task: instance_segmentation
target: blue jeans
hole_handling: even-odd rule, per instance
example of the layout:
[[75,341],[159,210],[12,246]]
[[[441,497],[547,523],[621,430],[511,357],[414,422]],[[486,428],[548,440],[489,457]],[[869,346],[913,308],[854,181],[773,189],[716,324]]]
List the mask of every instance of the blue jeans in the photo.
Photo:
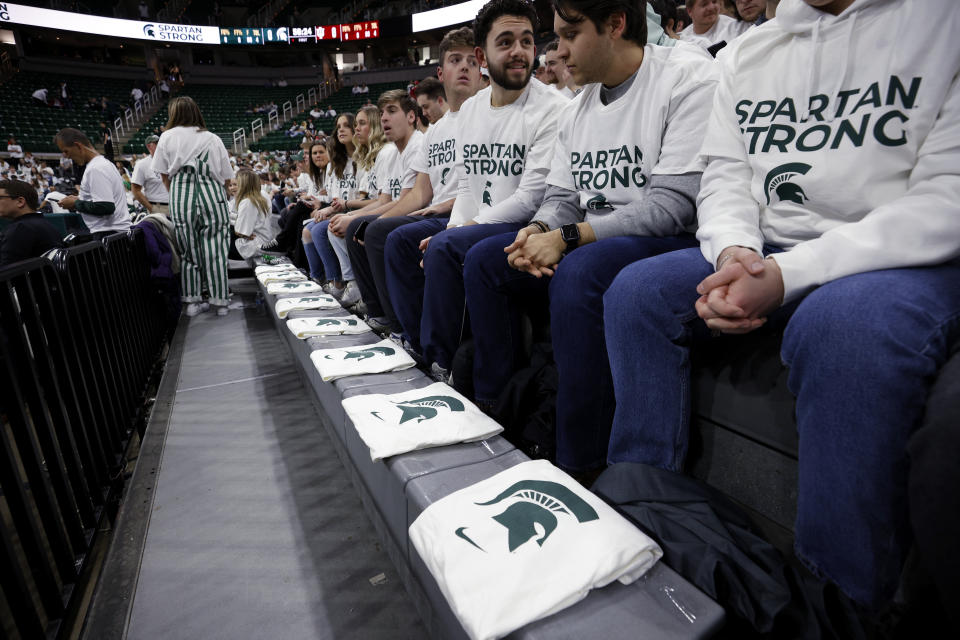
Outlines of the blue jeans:
[[557,463],[562,467],[576,472],[604,465],[615,403],[603,331],[603,295],[620,270],[635,261],[666,252],[696,246],[694,235],[659,237],[624,236],[605,239],[579,248],[562,259],[553,278],[538,278],[509,266],[503,248],[512,242],[517,234],[503,234],[481,241],[468,252],[464,272],[466,296],[475,347],[474,366],[474,390],[478,400],[496,400],[516,369],[523,365],[519,305],[544,298],[548,293],[553,351],[558,373],[558,391],[556,405]]
[[[818,575],[832,581],[857,602],[875,609],[894,594],[909,541],[906,507],[907,439],[921,418],[929,388],[960,333],[960,261],[934,267],[866,272],[827,283],[798,303],[779,310],[787,321],[780,354],[790,369],[788,383],[797,400],[799,447],[798,511],[795,532],[796,554]],[[641,261],[622,270],[604,297],[604,319],[617,404],[608,453],[609,462],[634,461],[680,471],[686,454],[690,409],[690,347],[706,331],[694,308],[697,282],[714,271],[696,248]]]
[[327,229],[329,224],[329,220],[324,220],[320,222],[311,222],[306,225],[306,228],[311,234],[313,244],[321,260],[323,267],[325,280],[342,281],[341,270],[339,260],[330,245],[327,235]]
[[425,279],[424,272],[420,265],[423,255],[419,249],[420,241],[443,231],[450,219],[446,217],[434,217],[396,228],[387,235],[384,250],[385,272],[387,287],[396,317],[402,329],[403,336],[418,353],[423,353],[420,341],[420,332]]
[[451,368],[453,356],[460,343],[463,333],[466,310],[463,276],[463,267],[467,252],[478,242],[491,236],[507,233],[514,233],[525,225],[518,223],[497,223],[465,226],[446,230],[433,237],[424,256],[424,270],[425,280],[420,339],[425,359],[447,369]]

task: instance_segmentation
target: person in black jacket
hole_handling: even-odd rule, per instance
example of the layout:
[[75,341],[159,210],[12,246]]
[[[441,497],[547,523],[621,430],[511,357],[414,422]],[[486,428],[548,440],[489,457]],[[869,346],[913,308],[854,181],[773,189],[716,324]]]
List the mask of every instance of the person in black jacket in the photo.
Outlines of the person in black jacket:
[[0,243],[0,267],[41,255],[50,249],[63,246],[61,235],[56,228],[37,211],[39,205],[37,192],[30,184],[17,180],[0,180],[0,216],[11,221],[4,231]]

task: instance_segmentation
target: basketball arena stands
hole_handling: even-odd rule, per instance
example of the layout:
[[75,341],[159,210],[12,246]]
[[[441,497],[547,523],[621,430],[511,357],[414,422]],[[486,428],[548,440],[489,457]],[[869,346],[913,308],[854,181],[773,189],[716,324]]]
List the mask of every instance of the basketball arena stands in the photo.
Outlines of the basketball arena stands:
[[[523,290],[522,312],[510,318],[516,371],[494,407],[473,391],[474,345],[468,304],[437,304],[459,326],[459,345],[449,369],[427,359],[388,315],[370,313],[370,291],[348,304],[339,300],[360,281],[308,269],[305,255],[343,200],[398,196],[357,171],[325,169],[323,184],[297,182],[300,122],[331,136],[338,119],[309,112],[355,113],[381,95],[435,75],[442,37],[451,29],[471,24],[479,4],[441,0],[335,2],[148,0],[151,22],[139,21],[138,0],[26,0],[27,5],[0,4],[0,134],[47,164],[25,162],[0,142],[0,256],[8,227],[21,221],[54,225],[60,246],[0,268],[0,640],[306,639],[721,640],[957,638],[958,634],[957,467],[960,356],[955,313],[917,347],[908,331],[887,333],[896,350],[927,357],[921,374],[867,352],[853,386],[872,390],[880,368],[926,384],[889,487],[890,501],[907,502],[894,526],[869,528],[863,548],[903,538],[909,546],[871,561],[900,576],[879,606],[869,606],[809,559],[798,519],[831,524],[814,558],[875,513],[840,512],[841,489],[813,507],[804,489],[811,475],[794,370],[783,358],[787,319],[732,337],[693,307],[664,344],[683,355],[676,447],[688,446],[676,465],[602,460],[602,468],[578,470],[557,463],[557,320],[544,300]],[[888,91],[847,87],[873,61],[832,56],[798,72],[808,89],[823,73],[864,124],[858,134],[848,120],[795,117],[793,76],[763,78],[789,98],[736,102],[739,123],[713,112],[714,128],[746,136],[755,120],[784,118],[807,133],[780,143],[773,123],[764,150],[777,160],[758,197],[763,174],[738,192],[767,222],[776,197],[801,226],[818,184],[791,185],[820,169],[776,156],[835,127],[837,147],[882,136],[872,160],[907,152],[937,187],[924,214],[956,214],[956,167],[929,159],[956,152],[956,126],[931,136],[929,144],[901,144],[884,128],[902,125],[904,143],[924,116],[931,84],[940,82],[945,114],[953,114],[960,55],[937,47],[960,28],[960,5],[933,0],[768,1],[638,0],[649,30],[713,82],[741,49],[774,31],[777,6],[807,20],[824,53],[860,51],[859,31],[876,23],[843,12],[943,9],[943,20],[926,20],[924,38],[953,71],[951,84],[929,72],[910,83],[894,77]],[[215,217],[196,198],[176,211],[147,215],[161,200],[134,201],[130,166],[145,156],[147,137],[163,133],[174,97],[191,97],[233,163],[215,178],[184,175],[211,189]],[[53,136],[66,127],[80,129],[103,151],[103,128],[110,130],[127,205],[113,199],[124,230],[95,233],[102,199],[68,213],[43,200],[79,192],[96,152],[58,149]],[[443,116],[453,138],[422,156],[476,156],[519,182],[501,201],[521,208],[530,188],[519,179],[533,153],[517,144],[457,146],[466,129],[481,136],[494,121]],[[695,219],[703,198],[734,191],[718,182],[744,180],[712,152],[697,170],[639,176]],[[561,212],[575,209],[584,226],[610,204],[561,187],[568,157],[599,171],[614,151],[566,154],[551,132],[540,184]],[[534,86],[556,110],[533,123],[528,111],[511,111],[509,126],[528,134],[549,116],[571,116],[590,99],[605,109],[628,94],[594,79],[567,109],[545,82]],[[844,468],[848,452],[873,452],[874,441],[822,440],[823,469],[849,471],[849,493],[869,493],[871,468]],[[213,260],[229,278],[229,303],[214,305],[212,266],[192,299],[184,265],[217,254],[227,234],[233,259]],[[855,272],[923,271],[956,266],[958,237],[949,227],[914,251],[955,243],[952,258]],[[542,28],[532,38],[545,63],[555,12],[547,0],[490,0],[538,12]],[[397,279],[421,280],[447,223],[441,223]],[[668,49],[650,44],[626,76],[654,90],[673,75],[668,65],[656,79],[632,74]],[[823,291],[833,275],[784,304],[789,274],[778,267],[780,295],[763,320]],[[397,184],[415,174],[398,139],[382,167]],[[340,265],[373,244],[373,220],[351,229]],[[566,247],[551,269],[587,244],[577,223],[553,226]],[[711,15],[732,42],[693,44]],[[497,207],[489,181],[463,229]],[[852,345],[868,328],[846,317],[830,319]],[[875,131],[866,123],[883,102],[904,102]],[[589,390],[614,367],[577,371],[576,383]],[[893,59],[918,44],[908,33],[884,45]],[[651,363],[633,331],[620,355]],[[159,84],[173,65],[185,80],[161,97]],[[60,38],[78,57],[65,61],[43,51]],[[39,216],[16,191],[26,181],[40,196]],[[613,324],[601,314],[594,335],[610,348]],[[465,290],[466,249],[449,296]],[[956,277],[930,297],[956,301]],[[856,424],[865,406],[843,406],[843,423]],[[510,227],[552,233],[540,217]],[[580,426],[588,437],[611,430],[598,419]],[[932,316],[932,303],[903,312],[921,322]],[[668,287],[638,279],[634,284],[666,297]],[[417,222],[437,223],[440,197]],[[775,260],[783,247],[768,241],[758,253]],[[712,279],[732,257],[704,262]],[[486,160],[497,146],[507,148],[510,162]],[[874,242],[881,260],[894,254],[886,240]],[[905,307],[892,291],[881,291],[894,311]],[[253,241],[255,255],[240,260],[241,243]],[[221,153],[216,139],[185,134]],[[210,247],[193,237],[216,227]],[[619,145],[619,128],[596,136]],[[633,446],[654,448],[638,428]],[[130,95],[134,86],[149,93],[137,106]],[[726,91],[752,97],[744,81]],[[257,220],[252,235],[242,231],[242,218]],[[921,220],[896,227],[907,238]],[[906,165],[889,170],[905,185]],[[668,320],[642,328],[657,336]],[[416,112],[401,92],[398,109]],[[634,153],[636,172],[651,160]],[[552,51],[572,50],[569,35]],[[248,180],[244,197],[227,195]],[[687,249],[700,263],[707,250]],[[46,105],[31,95],[47,88]],[[618,386],[616,411],[627,405]]]

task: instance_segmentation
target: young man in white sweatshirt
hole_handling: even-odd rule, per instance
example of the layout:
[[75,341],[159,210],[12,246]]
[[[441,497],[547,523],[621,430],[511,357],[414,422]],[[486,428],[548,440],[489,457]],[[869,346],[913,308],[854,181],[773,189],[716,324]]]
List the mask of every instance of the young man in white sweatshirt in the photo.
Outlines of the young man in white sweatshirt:
[[554,29],[558,37],[558,54],[584,92],[560,112],[556,147],[544,202],[530,224],[515,234],[503,234],[481,241],[468,253],[464,269],[466,296],[474,340],[474,390],[478,405],[491,408],[515,371],[523,365],[520,307],[549,305],[554,356],[559,374],[556,413],[558,465],[570,471],[586,472],[603,466],[614,409],[614,396],[603,336],[603,294],[621,269],[641,258],[695,246],[696,200],[704,164],[699,155],[717,83],[716,64],[704,50],[688,45],[661,47],[646,44],[647,24],[642,5],[634,0],[609,0],[600,6],[592,0],[555,0]]
[[[404,90],[392,90],[382,94],[378,100],[384,137],[391,143],[382,148],[374,168],[379,194],[374,201],[360,209],[333,217],[328,228],[328,236],[343,266],[346,260],[340,251],[345,248],[361,296],[367,307],[367,317],[383,320],[384,313],[380,306],[367,258],[365,246],[357,240],[358,230],[391,211],[401,198],[415,185],[416,172],[411,165],[420,152],[423,144],[424,136],[415,126],[419,111],[413,99]],[[342,236],[343,242],[338,242],[335,236]]]
[[568,101],[543,83],[530,81],[535,53],[534,35],[539,27],[534,5],[523,0],[490,0],[479,12],[474,24],[477,59],[489,70],[491,85],[463,103],[457,140],[459,185],[448,228],[430,239],[423,260],[425,279],[422,316],[415,313],[400,318],[406,336],[419,335],[425,359],[435,365],[436,377],[443,378],[450,367],[464,327],[463,263],[468,250],[481,239],[524,227],[541,203],[556,137],[557,114]]
[[[702,153],[707,160],[698,201],[700,247],[643,260],[624,269],[604,296],[604,323],[617,403],[607,460],[611,462],[632,461],[681,470],[686,456],[690,403],[690,349],[713,332],[747,333],[765,324],[786,326],[780,356],[790,368],[789,386],[797,398],[799,473],[796,551],[807,566],[865,607],[878,609],[893,596],[909,543],[906,513],[906,440],[919,421],[930,385],[960,335],[960,49],[952,44],[960,25],[960,5],[952,0],[782,0],[775,20],[746,34],[720,55],[720,80]],[[894,35],[924,32],[923,41]]]
[[[452,208],[458,184],[455,160],[459,110],[464,101],[473,96],[479,88],[479,65],[474,50],[473,31],[466,26],[447,33],[440,44],[440,65],[437,72],[441,98],[432,101],[440,110],[430,109],[434,120],[424,137],[418,155],[411,160],[411,168],[416,174],[413,187],[385,214],[367,226],[364,236],[364,247],[370,271],[358,270],[358,283],[366,301],[368,296],[376,294],[381,317],[367,320],[378,331],[400,332],[400,325],[394,305],[409,305],[408,297],[418,300],[422,297],[423,280],[418,247],[421,240],[445,228]],[[416,227],[404,233],[401,243],[418,254],[416,260],[400,260],[405,266],[399,274],[399,294],[394,296],[388,284],[386,245],[392,232],[406,226]],[[415,89],[420,107],[424,104],[422,89],[428,90],[432,83],[424,81]],[[367,274],[372,280],[366,282]]]

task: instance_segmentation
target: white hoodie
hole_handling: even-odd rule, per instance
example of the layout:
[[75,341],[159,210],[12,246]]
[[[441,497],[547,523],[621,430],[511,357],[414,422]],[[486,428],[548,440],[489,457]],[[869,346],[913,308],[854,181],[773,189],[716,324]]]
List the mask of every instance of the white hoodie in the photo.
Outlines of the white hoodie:
[[960,3],[955,0],[858,0],[838,17],[812,8],[800,0],[782,0],[775,19],[747,33],[720,53],[721,77],[702,153],[708,161],[698,200],[699,238],[704,257],[714,265],[722,249],[736,244],[760,251],[765,242],[789,250],[775,257],[783,276],[786,303],[833,279],[872,270],[938,264],[960,255],[960,53],[954,37],[960,32]]

